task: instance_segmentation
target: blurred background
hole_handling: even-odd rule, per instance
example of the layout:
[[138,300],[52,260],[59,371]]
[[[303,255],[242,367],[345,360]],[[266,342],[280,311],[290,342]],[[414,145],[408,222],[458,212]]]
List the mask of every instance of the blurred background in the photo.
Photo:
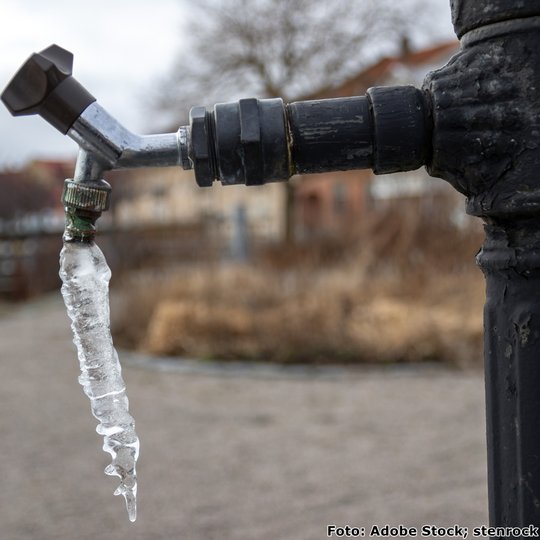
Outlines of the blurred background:
[[[110,502],[105,479],[93,465],[77,480],[78,470],[101,458],[84,399],[75,382],[77,367],[59,294],[58,259],[64,220],[60,197],[64,178],[72,177],[77,146],[38,117],[13,118],[0,106],[0,366],[4,386],[0,400],[11,417],[4,419],[0,479],[6,487],[0,499],[0,526],[18,538],[125,538],[128,533],[134,538],[325,538],[325,524],[341,519],[361,526],[377,520],[419,524],[428,518],[450,523],[485,520],[481,366],[483,279],[473,260],[483,239],[481,224],[464,213],[464,198],[423,170],[377,177],[367,170],[295,177],[286,185],[198,188],[190,171],[163,169],[114,172],[107,176],[113,187],[113,208],[99,220],[99,242],[112,268],[113,334],[125,360],[128,389],[143,441],[150,446],[147,461],[146,513],[131,530],[117,500]],[[246,97],[282,97],[287,101],[361,95],[371,86],[412,84],[420,87],[427,72],[445,64],[458,50],[447,0],[334,0],[129,1],[78,3],[3,0],[0,10],[0,85],[2,89],[29,54],[55,43],[75,53],[74,76],[121,122],[138,133],[174,131],[186,121],[190,107]],[[67,451],[76,471],[69,471],[74,485],[55,490]],[[88,423],[68,428],[78,406]],[[52,402],[48,384],[71,405]],[[51,443],[52,455],[35,449]]]

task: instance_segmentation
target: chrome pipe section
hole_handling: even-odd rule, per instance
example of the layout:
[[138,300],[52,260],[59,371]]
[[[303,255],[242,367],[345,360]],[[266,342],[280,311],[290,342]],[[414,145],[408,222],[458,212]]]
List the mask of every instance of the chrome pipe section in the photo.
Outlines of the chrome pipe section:
[[66,222],[64,236],[64,242],[91,242],[95,236],[96,230],[95,223],[102,213],[110,207],[111,187],[101,176],[106,168],[101,160],[93,153],[81,147],[77,159],[73,179],[65,179],[62,201],[65,210]]
[[75,168],[73,180],[78,183],[100,181],[104,171],[103,163],[92,153],[81,147],[79,150]]
[[93,101],[81,114],[73,124],[67,133],[81,148],[94,155],[96,159],[102,162],[104,169],[181,166],[185,169],[193,168],[188,157],[189,128],[185,126],[180,128],[176,133],[145,135],[134,134],[126,128],[97,103]]

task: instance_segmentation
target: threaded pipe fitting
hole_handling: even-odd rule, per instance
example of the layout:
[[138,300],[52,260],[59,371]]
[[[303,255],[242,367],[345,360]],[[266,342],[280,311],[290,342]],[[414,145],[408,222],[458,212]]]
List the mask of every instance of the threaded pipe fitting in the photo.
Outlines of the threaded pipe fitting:
[[91,242],[95,236],[96,230],[95,223],[103,211],[108,210],[110,203],[111,187],[105,180],[101,180],[85,182],[77,182],[71,179],[67,179],[64,184],[64,188],[61,200],[65,209],[66,217],[66,223],[64,235],[64,240],[70,242]]
[[63,206],[93,212],[101,212],[107,210],[110,204],[111,186],[104,180],[85,182],[77,182],[71,179],[66,179],[64,185],[62,197]]

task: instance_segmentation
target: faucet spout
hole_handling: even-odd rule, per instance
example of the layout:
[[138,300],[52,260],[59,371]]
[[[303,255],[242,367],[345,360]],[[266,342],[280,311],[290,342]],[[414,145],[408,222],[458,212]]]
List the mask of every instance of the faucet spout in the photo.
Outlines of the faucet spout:
[[85,149],[81,148],[79,152],[76,164],[74,178],[65,180],[62,198],[66,219],[64,235],[64,241],[71,242],[92,242],[96,233],[96,222],[103,212],[109,208],[110,203],[111,187],[101,176],[105,168],[101,160]]
[[80,147],[76,163],[73,181],[80,183],[87,183],[101,179],[103,173],[107,168],[99,158],[93,153],[83,148]]
[[1,99],[14,116],[38,114],[63,133],[71,137],[80,147],[73,178],[65,181],[62,199],[66,213],[66,227],[64,239],[70,241],[91,241],[95,234],[95,221],[109,206],[111,187],[102,177],[105,171],[118,168],[181,166],[186,169],[192,168],[192,163],[188,156],[189,127],[181,127],[178,132],[150,135],[138,135],[128,130],[97,103],[94,97],[72,76],[73,55],[55,44],[38,53],[33,54],[14,76],[2,93]]

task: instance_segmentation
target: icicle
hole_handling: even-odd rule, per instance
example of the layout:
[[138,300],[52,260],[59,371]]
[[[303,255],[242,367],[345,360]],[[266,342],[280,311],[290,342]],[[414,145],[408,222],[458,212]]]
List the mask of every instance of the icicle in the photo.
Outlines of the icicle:
[[70,320],[81,369],[79,381],[90,400],[92,413],[100,423],[95,430],[104,437],[103,450],[111,454],[113,462],[105,468],[105,474],[121,477],[120,484],[113,494],[124,496],[130,521],[136,521],[136,462],[139,451],[139,441],[134,429],[134,420],[128,410],[128,401],[117,353],[113,345],[110,330],[110,319],[108,287],[111,273],[103,254],[96,244],[65,242],[60,255],[60,274],[63,284],[61,290]]

